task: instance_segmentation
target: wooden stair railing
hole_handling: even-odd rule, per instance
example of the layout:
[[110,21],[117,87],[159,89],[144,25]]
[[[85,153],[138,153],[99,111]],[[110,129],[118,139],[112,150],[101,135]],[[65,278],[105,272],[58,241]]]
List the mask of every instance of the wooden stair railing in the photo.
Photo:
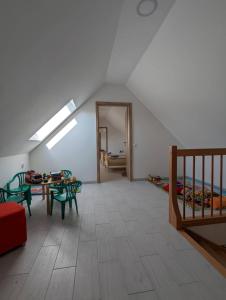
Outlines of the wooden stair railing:
[[[223,188],[223,157],[226,156],[226,148],[202,149],[177,149],[177,146],[170,146],[169,151],[170,156],[169,161],[169,221],[173,226],[179,230],[185,227],[226,222],[226,214],[223,210],[222,200]],[[186,186],[186,157],[192,157],[192,203],[191,208],[192,212],[190,217],[186,215],[186,208],[185,187],[183,190],[183,199],[182,208],[179,207],[176,188],[177,188],[177,177],[178,169],[177,171],[178,158],[182,158],[182,179],[184,187]],[[202,192],[201,211],[199,215],[196,214],[195,205],[196,162],[196,161],[196,157],[201,157],[201,167],[202,171],[201,188]],[[214,212],[213,207],[214,183],[214,158],[219,156],[219,174],[220,206],[219,211]],[[206,170],[205,165],[205,159],[207,156],[211,158],[210,169],[211,178],[210,187],[211,194],[210,209],[207,213],[205,210],[205,199],[204,195],[205,185],[205,174]]]

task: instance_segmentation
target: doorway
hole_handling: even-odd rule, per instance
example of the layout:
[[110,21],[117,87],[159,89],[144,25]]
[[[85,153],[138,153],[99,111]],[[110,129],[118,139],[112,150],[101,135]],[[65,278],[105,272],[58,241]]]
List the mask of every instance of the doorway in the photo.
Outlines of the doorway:
[[132,104],[125,102],[96,102],[96,133],[97,141],[96,145],[97,161],[97,183],[118,179],[120,176],[127,177],[131,182],[133,179],[133,175],[132,142]]

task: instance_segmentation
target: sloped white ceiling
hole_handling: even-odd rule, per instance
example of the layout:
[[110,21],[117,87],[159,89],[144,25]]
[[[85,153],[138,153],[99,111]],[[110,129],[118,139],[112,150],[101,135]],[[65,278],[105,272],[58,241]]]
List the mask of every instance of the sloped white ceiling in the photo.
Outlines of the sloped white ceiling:
[[[153,38],[167,15],[175,0],[158,0],[158,5],[156,10],[153,15],[146,17],[142,17],[137,14],[136,8],[141,0],[124,0],[124,2],[119,20],[117,32],[107,73],[106,81],[113,83],[118,83],[123,84],[128,80],[129,76]],[[147,2],[143,4],[147,8],[152,4]]]
[[172,8],[162,26],[133,72],[127,84],[129,88],[181,142],[186,147],[215,147],[226,146],[226,1],[222,0],[177,0]]
[[137,97],[171,132],[185,147],[211,147],[226,146],[225,135],[226,121],[225,117],[226,105],[226,0],[158,0],[159,4],[156,13],[147,19],[136,16],[136,6],[139,0],[64,0],[15,1],[9,0],[1,0],[0,7],[0,136],[1,141],[0,156],[6,156],[30,151],[38,144],[27,140],[38,129],[69,100],[73,98],[80,104],[87,100],[105,81],[122,83],[128,81],[127,86]]
[[0,34],[1,38],[0,51],[0,138],[1,142],[0,151],[0,156],[3,156],[26,152],[32,149],[37,143],[27,141],[34,133],[38,129],[69,100],[73,98],[81,103],[89,97],[104,81],[114,41],[121,9],[122,0],[94,0],[90,1],[78,0],[45,0],[31,1],[23,0],[17,1],[1,0],[0,7]]

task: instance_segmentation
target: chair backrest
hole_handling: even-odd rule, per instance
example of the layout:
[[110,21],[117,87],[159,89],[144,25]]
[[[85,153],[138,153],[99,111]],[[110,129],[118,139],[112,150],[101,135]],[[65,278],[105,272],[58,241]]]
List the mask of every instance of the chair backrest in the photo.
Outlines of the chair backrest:
[[72,198],[73,198],[72,190],[72,186],[71,183],[65,183],[64,186],[66,194],[66,197],[71,199]]
[[64,177],[67,178],[71,177],[72,176],[72,172],[69,170],[61,170],[61,172],[62,172]]
[[26,172],[19,172],[21,173],[17,173],[18,178],[19,182],[19,185],[22,185],[26,183],[25,176],[26,178]]
[[5,198],[5,190],[1,188],[0,189],[0,203],[2,203],[6,201]]
[[64,184],[64,186],[66,193],[66,197],[71,199],[71,198],[75,197],[76,191],[81,185],[81,183],[82,182],[78,181],[74,183],[70,183]]
[[27,172],[20,172],[16,174],[15,174],[12,179],[8,182],[7,181],[6,187],[7,191],[10,191],[13,184],[13,187],[20,187],[25,184],[26,184],[26,176]]
[[13,180],[16,179],[18,179],[19,185],[20,186],[26,183],[25,176],[26,178],[26,172],[21,172],[17,173],[15,176],[14,174]]

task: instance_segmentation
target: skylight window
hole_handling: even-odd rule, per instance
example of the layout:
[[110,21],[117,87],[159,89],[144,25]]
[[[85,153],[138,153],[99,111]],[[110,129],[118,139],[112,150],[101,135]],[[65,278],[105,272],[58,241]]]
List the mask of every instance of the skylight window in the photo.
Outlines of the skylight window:
[[58,112],[45,124],[28,140],[37,141],[41,141],[43,140],[53,131],[69,116],[75,111],[76,107],[76,106],[73,99],[72,99]]
[[77,123],[76,119],[73,119],[73,120],[69,122],[66,126],[55,135],[46,145],[49,150],[53,148],[69,131],[77,125]]

